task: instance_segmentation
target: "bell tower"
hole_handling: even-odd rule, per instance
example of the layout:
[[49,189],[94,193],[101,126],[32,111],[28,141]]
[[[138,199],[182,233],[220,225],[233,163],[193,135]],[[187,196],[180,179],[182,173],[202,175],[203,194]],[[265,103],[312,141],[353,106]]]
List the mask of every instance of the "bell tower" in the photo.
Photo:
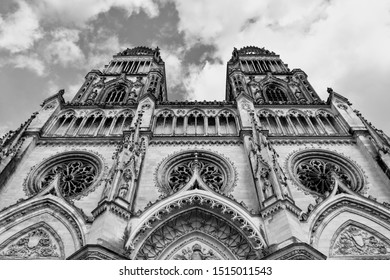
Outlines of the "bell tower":
[[257,104],[315,104],[320,102],[320,98],[308,82],[306,73],[298,68],[291,71],[278,55],[263,48],[250,46],[239,49],[234,48],[232,56],[227,65],[227,77],[226,100],[230,101],[235,99],[242,94],[250,97]]
[[153,49],[146,47],[138,47],[131,49],[127,49],[115,55],[108,65],[106,65],[103,71],[93,70],[86,75],[84,83],[74,97],[71,103],[90,104],[103,104],[107,105],[120,104],[133,104],[137,103],[147,95],[158,101],[163,101],[167,100],[164,62],[161,58],[159,48]]

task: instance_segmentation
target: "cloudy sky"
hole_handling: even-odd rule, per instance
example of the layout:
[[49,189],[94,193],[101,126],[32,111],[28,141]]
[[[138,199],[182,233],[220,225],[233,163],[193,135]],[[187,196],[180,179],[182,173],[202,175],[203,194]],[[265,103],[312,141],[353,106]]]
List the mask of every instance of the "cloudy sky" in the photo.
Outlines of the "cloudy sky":
[[302,68],[309,76],[309,80],[322,99],[327,99],[326,87],[330,87],[351,100],[354,108],[360,110],[366,118],[379,128],[390,134],[390,0],[345,0],[341,1],[305,0],[201,0],[195,1],[173,0],[28,0],[0,0],[0,135],[11,129],[15,129],[34,112],[38,110],[42,100],[63,88],[66,92],[65,98],[69,100],[80,87],[87,72],[94,68],[100,69],[109,62],[112,55],[126,48],[142,45],[153,47],[159,46],[166,65],[169,100],[223,100],[225,93],[226,62],[230,59],[233,47],[240,48],[249,45],[264,47],[281,55],[282,60],[291,68]]

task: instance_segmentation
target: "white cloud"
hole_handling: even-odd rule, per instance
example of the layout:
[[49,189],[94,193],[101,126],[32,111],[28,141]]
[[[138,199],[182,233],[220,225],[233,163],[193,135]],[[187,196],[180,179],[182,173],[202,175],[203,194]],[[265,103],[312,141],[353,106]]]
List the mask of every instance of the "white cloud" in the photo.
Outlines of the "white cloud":
[[37,74],[37,75],[42,76],[46,75],[46,68],[44,63],[36,54],[28,55],[24,55],[20,54],[22,55],[17,55],[8,60],[8,63],[12,64],[16,68],[22,68],[30,70]]
[[80,30],[62,28],[56,30],[52,32],[52,41],[46,46],[45,53],[46,59],[52,63],[58,63],[64,66],[68,66],[72,64],[76,66],[83,64],[85,59],[83,52],[77,44],[79,37]]
[[182,82],[185,76],[185,70],[183,67],[183,49],[179,48],[178,48],[174,50],[168,48],[162,48],[161,52],[161,56],[163,59],[165,63],[167,86],[168,84],[168,89],[176,87],[182,84]]
[[96,40],[91,42],[88,44],[89,50],[87,54],[89,60],[85,64],[85,70],[97,69],[101,69],[103,65],[107,64],[109,62],[113,55],[117,53],[123,49],[124,45],[129,48],[131,44],[120,44],[119,39],[117,35],[111,35],[103,34],[106,32],[100,32]]
[[42,31],[39,25],[39,19],[32,9],[28,4],[23,1],[18,1],[18,9],[15,13],[8,15],[4,18],[0,17],[0,47],[10,51],[11,53],[15,53],[19,52],[24,51],[32,47],[35,41],[39,40],[43,35]]
[[194,66],[190,67],[190,75],[184,80],[184,84],[189,94],[189,99],[193,99],[201,101],[206,100],[224,100],[225,96],[225,84],[226,66],[219,64],[211,64],[207,61],[202,67]]
[[94,19],[101,13],[108,12],[113,7],[121,8],[126,10],[129,16],[133,13],[137,13],[143,10],[148,16],[153,17],[159,14],[157,4],[150,0],[81,0],[41,0],[37,5],[42,16],[47,18],[61,21],[68,24],[75,24],[78,26],[84,26],[89,20]]

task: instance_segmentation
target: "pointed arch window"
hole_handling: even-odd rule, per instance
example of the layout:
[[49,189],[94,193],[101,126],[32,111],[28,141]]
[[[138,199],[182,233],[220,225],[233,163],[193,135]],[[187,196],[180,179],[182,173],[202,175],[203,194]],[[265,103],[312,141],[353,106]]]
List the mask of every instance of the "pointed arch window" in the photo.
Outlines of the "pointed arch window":
[[157,172],[157,176],[158,186],[162,192],[169,194],[177,191],[181,189],[189,183],[195,174],[197,174],[198,178],[208,187],[218,192],[227,192],[231,190],[235,181],[236,174],[234,169],[231,164],[227,160],[208,152],[202,151],[193,151],[170,157],[161,164]]
[[234,116],[231,112],[227,111],[225,111],[220,114],[219,113],[218,120],[219,124],[218,133],[221,135],[236,135],[237,133],[237,127],[236,120]]
[[278,86],[274,84],[270,84],[266,89],[266,96],[268,100],[268,101],[275,102],[287,102],[288,100],[287,96],[284,90],[282,89]]
[[172,129],[173,123],[173,115],[171,112],[167,111],[165,111],[158,116],[156,120],[155,132],[153,133],[158,134],[163,134],[168,135],[172,134],[173,127]]
[[123,102],[125,99],[127,88],[125,85],[121,84],[109,89],[109,90],[104,101],[106,103],[116,103]]
[[88,153],[78,152],[69,152],[53,157],[39,165],[28,177],[28,187],[26,190],[29,196],[35,195],[52,186],[53,182],[57,179],[57,186],[55,186],[64,198],[69,199],[78,199],[79,197],[88,193],[97,180],[102,168],[101,161]]

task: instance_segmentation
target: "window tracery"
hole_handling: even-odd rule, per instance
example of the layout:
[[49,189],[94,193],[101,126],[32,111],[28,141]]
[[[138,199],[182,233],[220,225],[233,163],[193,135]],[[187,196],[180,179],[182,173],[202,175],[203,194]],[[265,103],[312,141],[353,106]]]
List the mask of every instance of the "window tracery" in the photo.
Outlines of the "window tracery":
[[193,161],[195,160],[191,160],[180,163],[173,168],[168,176],[168,180],[170,188],[174,191],[178,190],[185,186],[190,180],[193,174],[193,169],[198,168],[200,176],[203,182],[211,188],[218,191],[222,190],[224,179],[223,173],[218,166],[212,163],[203,160]]
[[271,84],[266,89],[266,96],[268,99],[268,101],[275,102],[287,102],[288,100],[286,93],[279,87],[277,85]]
[[57,179],[56,186],[62,197],[69,200],[76,199],[83,195],[87,194],[96,181],[100,173],[101,167],[98,161],[92,156],[88,154],[80,152],[81,153],[65,153],[51,159],[43,163],[30,174],[27,185],[27,191],[29,195],[35,195],[43,191],[51,186]]
[[328,196],[332,191],[335,183],[334,176],[353,191],[358,192],[362,191],[365,182],[364,175],[359,167],[352,162],[341,156],[333,152],[323,150],[315,149],[299,153],[293,156],[290,160],[289,172],[292,172],[292,176],[298,185],[302,187],[306,191],[313,194],[324,197]]
[[218,192],[229,192],[234,185],[236,176],[235,171],[231,164],[224,159],[211,153],[203,151],[192,151],[169,157],[169,158],[161,163],[157,170],[157,179],[159,190],[167,194],[170,194],[179,190],[185,186],[192,178],[194,176],[195,170],[204,184],[210,188]]
[[127,88],[125,85],[121,84],[120,84],[110,89],[104,101],[106,103],[116,103],[123,102],[125,98],[127,92]]

